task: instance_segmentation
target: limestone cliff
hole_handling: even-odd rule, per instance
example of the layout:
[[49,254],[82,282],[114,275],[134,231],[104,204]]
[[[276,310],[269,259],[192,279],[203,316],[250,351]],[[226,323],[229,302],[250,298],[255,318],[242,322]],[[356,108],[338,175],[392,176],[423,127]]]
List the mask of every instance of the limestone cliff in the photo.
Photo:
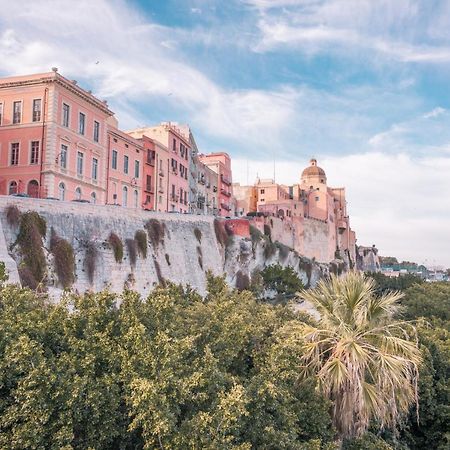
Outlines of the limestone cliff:
[[[54,256],[50,250],[51,233],[67,241],[73,249],[75,258],[75,280],[71,288],[79,292],[109,288],[116,293],[130,287],[144,295],[159,283],[167,280],[188,285],[203,293],[205,289],[206,273],[209,269],[215,274],[225,273],[231,285],[251,277],[252,273],[274,263],[294,267],[305,285],[314,285],[318,279],[329,271],[330,266],[316,263],[300,256],[297,252],[278,242],[273,243],[263,236],[241,237],[232,233],[221,235],[217,220],[212,217],[148,212],[117,207],[10,197],[0,197],[0,260],[5,261],[12,281],[18,281],[18,267],[23,259],[20,250],[16,244],[19,228],[18,224],[11,224],[7,217],[7,209],[14,205],[23,213],[29,210],[36,211],[46,221],[46,233],[42,243],[47,264],[45,284],[52,297],[58,298],[63,290],[55,270]],[[109,238],[113,232],[123,244],[123,258],[117,263]],[[136,234],[139,230],[145,233],[147,241],[145,255],[137,249]],[[331,269],[339,272],[343,268],[336,264]]]

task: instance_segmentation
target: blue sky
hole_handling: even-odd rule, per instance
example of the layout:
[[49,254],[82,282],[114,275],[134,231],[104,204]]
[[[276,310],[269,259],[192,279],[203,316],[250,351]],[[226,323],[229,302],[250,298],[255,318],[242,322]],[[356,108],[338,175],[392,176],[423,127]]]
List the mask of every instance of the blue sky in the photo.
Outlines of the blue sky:
[[233,158],[234,179],[244,184],[257,176],[272,177],[275,157],[277,182],[293,183],[311,156],[315,156],[326,171],[331,185],[346,186],[352,222],[361,245],[377,244],[382,254],[450,267],[450,176],[450,90],[448,86],[450,71],[450,2],[433,0],[154,0],[129,1],[80,0],[76,2],[43,0],[38,2],[0,0],[0,75],[22,74],[48,70],[53,66],[109,102],[123,129],[168,120],[190,123],[201,151],[227,150]]

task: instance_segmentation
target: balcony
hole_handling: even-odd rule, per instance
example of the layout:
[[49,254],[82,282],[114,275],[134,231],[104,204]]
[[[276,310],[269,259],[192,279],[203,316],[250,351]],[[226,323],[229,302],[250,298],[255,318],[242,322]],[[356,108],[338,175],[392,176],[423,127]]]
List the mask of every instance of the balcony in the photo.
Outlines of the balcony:
[[226,185],[230,186],[232,184],[230,180],[222,174],[221,177],[221,182]]
[[229,205],[222,202],[220,205],[222,209],[227,210],[225,211],[230,211],[231,209],[231,207]]
[[147,162],[145,163],[153,167],[155,166],[155,159],[154,157],[152,158],[147,158],[145,162]]
[[160,193],[164,193],[164,189],[161,185],[158,189],[159,194]]
[[340,232],[342,232],[346,230],[347,229],[347,225],[346,221],[341,219],[341,220],[338,221],[338,227]]
[[145,192],[152,194],[154,193],[153,186],[149,185],[146,185],[145,188]]
[[172,200],[170,201],[177,202],[179,201],[179,195],[177,194],[171,194],[170,199]]
[[226,189],[221,189],[220,191],[222,195],[224,195],[228,197],[231,197],[231,193],[225,190]]

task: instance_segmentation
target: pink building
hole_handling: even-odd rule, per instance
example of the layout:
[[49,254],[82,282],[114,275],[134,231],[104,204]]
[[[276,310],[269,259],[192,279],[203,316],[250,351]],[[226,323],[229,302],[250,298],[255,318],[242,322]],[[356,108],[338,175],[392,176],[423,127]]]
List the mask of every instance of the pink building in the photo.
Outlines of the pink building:
[[[189,173],[190,144],[188,139],[175,124],[169,122],[151,127],[145,127],[127,132],[132,136],[138,138],[146,136],[159,144],[155,149],[155,156],[158,163],[158,191],[164,191],[158,194],[159,201],[159,194],[165,193],[166,204],[164,205],[157,201],[157,209],[163,211],[174,211],[182,213],[189,213],[189,183],[188,179]],[[167,154],[164,153],[164,148],[167,149]]]
[[199,155],[199,159],[203,164],[211,169],[218,174],[218,200],[219,216],[228,216],[232,214],[232,176],[230,156],[224,152],[220,152],[218,153],[213,153],[205,155]]
[[76,81],[71,81],[61,76],[55,69],[49,73],[4,78],[0,80],[0,194],[25,193],[33,197],[54,197],[64,200],[82,199],[102,203],[106,202],[107,138],[107,121],[113,114],[106,104],[78,86]]
[[140,208],[142,204],[143,176],[143,167],[145,155],[142,143],[127,134],[122,132],[112,125],[108,125],[107,134],[108,134],[107,187],[107,204],[115,204],[130,208]]

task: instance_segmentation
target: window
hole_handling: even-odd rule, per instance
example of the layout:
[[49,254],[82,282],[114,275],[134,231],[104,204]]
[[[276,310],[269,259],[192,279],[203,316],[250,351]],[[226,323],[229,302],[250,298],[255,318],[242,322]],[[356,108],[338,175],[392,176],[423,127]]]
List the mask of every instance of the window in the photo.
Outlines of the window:
[[97,180],[98,176],[98,160],[97,158],[93,158],[92,163],[92,178],[93,180]]
[[10,165],[18,165],[19,159],[19,150],[20,146],[19,143],[12,143],[11,146],[11,154]]
[[64,169],[68,168],[67,167],[67,159],[68,149],[67,145],[62,144],[61,146],[60,159],[60,167]]
[[63,108],[62,125],[65,127],[69,127],[70,108],[71,107],[67,104],[63,103]]
[[320,199],[317,195],[315,198],[315,201],[319,201]]
[[35,122],[39,122],[41,119],[41,99],[34,99],[33,102],[33,110],[32,121]]
[[96,194],[97,193],[93,192],[91,194],[91,203],[96,204]]
[[38,198],[39,196],[39,184],[37,180],[31,180],[28,184],[27,193],[30,197],[34,198]]
[[138,206],[138,191],[136,190],[135,189],[133,194],[134,196],[134,207],[137,208]]
[[122,205],[123,207],[127,207],[127,198],[128,190],[126,186],[123,187],[122,198]]
[[3,103],[0,103],[0,126],[2,125],[3,113]]
[[84,154],[81,152],[77,152],[77,175],[80,175],[80,177],[83,173],[83,162]]
[[85,114],[80,112],[79,115],[79,131],[78,129],[79,134],[84,135],[85,133]]
[[264,189],[260,189],[260,194],[264,194],[265,192],[265,190]]
[[111,165],[112,163],[112,169],[117,169],[117,164],[118,154],[116,150],[113,150],[112,153],[112,160]]
[[146,189],[147,191],[151,191],[152,190],[151,175],[147,175],[146,178]]
[[173,139],[173,152],[175,152],[176,154],[177,150],[176,144],[176,140],[174,137]]
[[75,199],[80,200],[82,196],[81,188],[79,187],[77,187],[75,191]]
[[137,178],[139,178],[140,166],[139,161],[136,160],[135,163],[134,177]]
[[61,182],[60,184],[59,182],[59,200],[64,201],[65,199],[65,193],[66,187],[65,189],[65,184]]
[[12,181],[9,186],[9,195],[17,194],[18,192],[18,186],[16,181]]
[[39,141],[33,141],[32,140],[31,145],[30,164],[37,164],[39,160]]
[[126,154],[124,157],[124,167],[123,169],[125,174],[128,174],[129,170],[129,158]]
[[95,142],[99,142],[99,137],[100,123],[98,121],[94,121],[94,126],[93,139]]
[[22,107],[22,102],[20,101],[17,101],[13,102],[13,124],[17,124],[21,123]]

